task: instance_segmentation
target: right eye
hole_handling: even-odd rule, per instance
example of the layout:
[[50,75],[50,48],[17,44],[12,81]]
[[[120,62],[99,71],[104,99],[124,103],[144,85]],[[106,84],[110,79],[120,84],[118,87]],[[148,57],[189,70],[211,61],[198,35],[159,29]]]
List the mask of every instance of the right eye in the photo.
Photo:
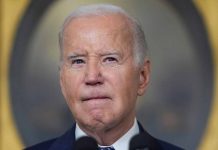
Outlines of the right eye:
[[71,67],[74,68],[80,68],[84,66],[86,62],[84,59],[80,58],[75,58],[71,60]]
[[84,64],[86,62],[82,59],[76,59],[72,60],[72,65],[73,65],[76,64],[74,65],[80,64]]

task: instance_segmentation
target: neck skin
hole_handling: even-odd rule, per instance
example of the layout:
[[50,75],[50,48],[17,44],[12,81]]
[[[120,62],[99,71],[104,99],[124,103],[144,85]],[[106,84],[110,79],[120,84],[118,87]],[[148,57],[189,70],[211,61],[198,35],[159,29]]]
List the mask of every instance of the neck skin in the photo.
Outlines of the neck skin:
[[88,129],[82,125],[78,123],[79,127],[88,135],[96,139],[99,145],[108,146],[112,145],[114,143],[121,137],[132,127],[134,123],[135,115],[131,115],[133,116],[128,116],[122,120],[117,124],[110,128],[106,128],[99,130],[93,130],[89,128]]

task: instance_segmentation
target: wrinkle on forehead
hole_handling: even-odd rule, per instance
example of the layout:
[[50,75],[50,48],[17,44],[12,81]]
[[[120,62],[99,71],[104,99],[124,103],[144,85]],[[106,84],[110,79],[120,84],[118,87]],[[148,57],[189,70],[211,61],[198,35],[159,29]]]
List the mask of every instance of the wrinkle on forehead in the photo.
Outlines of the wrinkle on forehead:
[[130,22],[122,15],[116,14],[109,14],[111,15],[97,16],[85,17],[77,18],[73,20],[67,25],[65,30],[63,39],[64,41],[64,45],[63,49],[77,49],[79,50],[94,49],[97,51],[116,49],[118,48],[126,51],[127,50],[131,50],[132,52],[133,46],[133,34],[130,26]]
[[[81,33],[80,30],[86,30],[89,32],[89,36],[91,37],[97,33],[100,32],[101,34],[102,35],[98,37],[101,38],[104,36],[109,36],[114,34],[118,32],[119,31],[123,33],[128,33],[130,37],[131,36],[133,35],[131,29],[130,21],[124,16],[119,14],[107,14],[109,15],[99,16],[94,16],[77,18],[71,21],[66,27],[64,31],[64,39],[65,39],[69,38],[72,33],[68,30],[73,31],[73,30],[75,26],[78,29],[74,30],[77,33]],[[103,28],[104,26],[103,30],[102,32],[102,26]],[[106,27],[108,30],[105,30]],[[95,29],[98,28],[98,30]],[[79,32],[78,30],[79,28]]]
[[121,28],[126,27],[130,28],[127,30],[130,30],[132,22],[131,24],[131,22],[125,15],[118,13],[108,13],[110,14],[94,15],[82,16],[75,18],[74,18],[65,25],[64,31],[70,26],[71,26],[72,22],[75,26],[76,22],[80,24],[80,28],[81,27],[89,26],[88,27],[92,24],[85,24],[87,23],[81,24],[81,22],[88,21],[89,21],[89,19],[93,20],[93,23],[98,22],[98,23],[101,22],[102,24],[106,24],[104,23],[107,22],[106,25],[110,26],[114,26],[115,25],[114,22],[116,22],[116,27],[114,28]]

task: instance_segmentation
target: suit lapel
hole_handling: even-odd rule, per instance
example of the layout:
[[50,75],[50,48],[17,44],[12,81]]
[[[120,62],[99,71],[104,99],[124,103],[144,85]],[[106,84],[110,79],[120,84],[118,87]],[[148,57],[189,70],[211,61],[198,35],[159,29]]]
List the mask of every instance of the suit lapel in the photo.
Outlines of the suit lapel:
[[65,133],[65,134],[58,138],[56,140],[51,146],[49,149],[50,150],[75,150],[75,125],[76,127],[75,123],[72,128]]
[[150,150],[162,150],[162,148],[158,141],[158,140],[153,137],[148,133],[145,131],[143,127],[140,123],[141,122],[138,122],[139,128],[140,133],[144,133],[146,136],[145,137],[147,138],[143,139],[147,142],[145,143],[148,143],[148,146]]
[[[56,140],[51,146],[49,149],[50,150],[75,150],[75,130],[76,124],[74,124],[72,128],[65,133],[65,134],[58,138]],[[138,122],[139,128],[140,133],[145,133],[146,135],[146,139],[142,139],[146,141],[148,141],[146,142],[150,145],[148,145],[151,150],[160,150],[162,149],[158,141],[158,140],[153,137],[148,133],[144,130],[143,126]]]

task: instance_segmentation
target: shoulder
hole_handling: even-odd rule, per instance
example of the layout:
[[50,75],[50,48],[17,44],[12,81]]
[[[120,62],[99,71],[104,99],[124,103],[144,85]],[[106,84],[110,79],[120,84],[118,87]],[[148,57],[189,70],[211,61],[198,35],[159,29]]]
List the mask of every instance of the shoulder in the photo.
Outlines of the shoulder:
[[75,129],[75,124],[73,127],[62,135],[56,138],[48,140],[32,146],[26,148],[23,150],[61,150],[65,149],[66,150],[70,149],[72,150],[75,140],[75,133],[74,135]]
[[184,149],[179,147],[167,142],[157,139],[156,139],[158,142],[160,146],[163,150],[184,150]]
[[55,139],[51,139],[37,144],[24,149],[25,150],[48,150],[51,146],[56,140],[56,137]]
[[148,147],[152,148],[150,149],[161,150],[185,150],[181,148],[172,144],[156,138],[154,137],[144,130],[143,126],[138,122],[140,133],[143,133],[144,137],[143,137],[147,142]]

